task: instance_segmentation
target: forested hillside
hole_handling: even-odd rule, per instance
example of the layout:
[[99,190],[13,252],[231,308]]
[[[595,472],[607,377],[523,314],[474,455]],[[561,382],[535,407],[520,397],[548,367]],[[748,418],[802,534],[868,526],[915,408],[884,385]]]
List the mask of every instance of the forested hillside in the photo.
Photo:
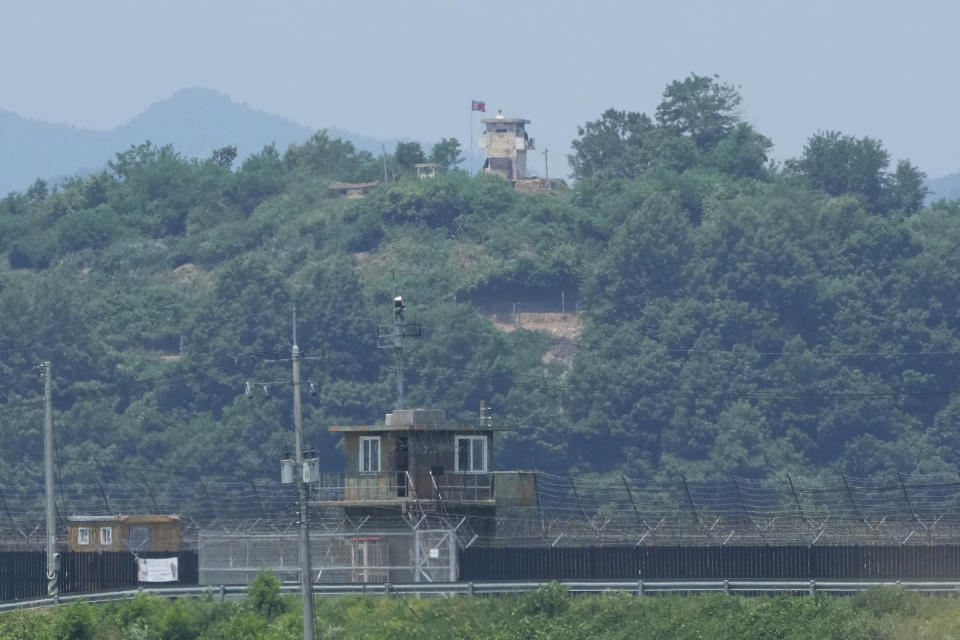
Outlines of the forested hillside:
[[[944,201],[923,209],[925,174],[905,160],[893,164],[880,141],[827,130],[812,132],[802,156],[779,167],[767,159],[772,142],[739,118],[739,91],[717,79],[695,75],[669,85],[654,115],[610,110],[578,128],[570,161],[576,177],[572,191],[517,195],[506,180],[451,171],[433,180],[415,180],[410,166],[420,150],[411,146],[388,158],[394,180],[359,200],[336,199],[327,188],[331,180],[366,181],[383,175],[382,161],[322,132],[285,150],[269,147],[237,164],[233,147],[217,149],[204,161],[185,160],[175,149],[144,144],[117,155],[104,172],[51,187],[41,181],[0,201],[0,484],[39,479],[42,447],[39,360],[53,361],[60,472],[65,483],[102,470],[162,469],[186,477],[274,478],[281,453],[292,440],[290,394],[278,387],[246,398],[243,382],[286,380],[288,367],[260,364],[250,354],[289,350],[291,307],[300,308],[299,346],[326,359],[305,364],[303,374],[320,388],[305,406],[305,430],[329,470],[342,464],[327,425],[376,421],[393,408],[392,363],[376,347],[376,322],[390,320],[389,302],[399,293],[408,303],[407,320],[424,326],[407,366],[409,405],[444,407],[455,419],[472,422],[482,399],[514,430],[502,439],[497,466],[581,473],[623,472],[634,476],[808,473],[872,474],[956,470],[960,422],[960,204]],[[558,298],[578,299],[583,330],[570,344],[539,330],[498,328],[478,305]],[[444,139],[432,156],[455,166],[456,143]]]

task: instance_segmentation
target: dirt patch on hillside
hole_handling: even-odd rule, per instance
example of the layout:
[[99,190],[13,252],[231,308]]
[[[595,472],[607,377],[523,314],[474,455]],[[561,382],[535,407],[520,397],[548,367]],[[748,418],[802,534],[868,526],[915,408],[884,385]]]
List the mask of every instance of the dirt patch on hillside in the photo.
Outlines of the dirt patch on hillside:
[[573,340],[579,336],[583,327],[582,319],[578,314],[568,313],[543,313],[521,312],[513,316],[512,314],[495,316],[491,318],[495,326],[502,331],[511,332],[519,328],[545,331],[558,338]]
[[212,284],[212,279],[209,273],[205,270],[192,263],[185,263],[172,270],[170,274],[171,283],[191,288],[197,288],[206,287]]
[[549,333],[553,338],[550,346],[542,358],[544,365],[559,364],[569,370],[573,365],[576,352],[575,342],[582,330],[583,324],[582,318],[577,314],[571,313],[549,312],[536,313],[532,312],[521,312],[517,314],[504,314],[491,316],[491,320],[498,329],[507,332],[511,332],[520,329],[540,330]]

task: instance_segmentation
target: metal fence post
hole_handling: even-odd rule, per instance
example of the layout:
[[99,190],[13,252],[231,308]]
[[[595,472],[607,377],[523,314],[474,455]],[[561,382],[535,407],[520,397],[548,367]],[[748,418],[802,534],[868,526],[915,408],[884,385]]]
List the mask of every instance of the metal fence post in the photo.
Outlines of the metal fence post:
[[809,583],[808,594],[809,595],[814,595],[816,590],[816,581],[811,579]]
[[641,578],[641,580],[639,580],[637,584],[637,588],[636,592],[638,596],[643,596],[644,594],[644,582]]
[[730,591],[729,584],[729,580],[724,579],[723,584],[723,590],[725,594],[729,595]]
[[420,575],[422,564],[420,545],[420,540],[419,529],[414,529],[413,546],[414,573],[413,582],[420,582]]
[[449,582],[456,582],[457,578],[457,554],[456,533],[456,529],[450,529],[449,534],[448,546],[449,562]]

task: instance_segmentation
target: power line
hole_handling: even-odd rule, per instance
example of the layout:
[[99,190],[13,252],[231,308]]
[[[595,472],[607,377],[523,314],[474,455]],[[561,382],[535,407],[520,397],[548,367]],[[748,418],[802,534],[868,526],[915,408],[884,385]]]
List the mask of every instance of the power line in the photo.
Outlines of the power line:
[[[597,341],[591,338],[567,339],[560,338],[580,350],[595,350],[600,348],[637,353],[660,352],[679,354],[700,354],[731,355],[743,357],[755,356],[776,357],[815,357],[834,358],[960,356],[960,350],[932,350],[898,351],[881,350],[873,351],[825,351],[808,348],[802,351],[760,351],[744,349],[706,349],[695,347],[674,348],[660,345],[640,347],[631,344],[602,341]],[[506,332],[492,326],[488,329],[479,331],[468,331],[456,328],[457,335],[483,335],[499,337],[509,340],[528,340],[533,336],[527,335],[519,336],[516,331]],[[519,327],[535,334],[546,333],[541,339],[548,343],[559,339],[543,330]],[[349,314],[342,317],[373,323],[377,322],[375,317],[357,314]],[[416,310],[418,305],[407,305],[411,309]],[[470,303],[456,303],[474,307]],[[571,313],[567,315],[585,315],[581,312],[577,314]],[[488,317],[478,310],[481,316]]]
[[[868,391],[829,391],[818,393],[801,393],[778,389],[774,390],[757,389],[750,391],[711,391],[703,389],[691,389],[680,386],[668,386],[642,391],[644,397],[686,397],[693,395],[699,397],[813,400],[836,398],[933,397],[951,396],[960,393],[957,389]],[[608,394],[611,388],[619,385],[606,385],[586,384],[574,378],[566,380],[547,379],[540,375],[518,373],[499,376],[473,376],[457,372],[455,379],[499,386],[507,385],[518,388],[560,392],[573,392],[590,395],[596,393]],[[180,372],[163,374],[150,378],[134,379],[135,383],[155,388],[178,384],[200,374],[218,370],[211,366]],[[135,389],[88,389],[70,390],[69,395],[103,397],[120,397],[134,393]],[[12,407],[0,406],[0,411],[21,410],[25,407],[33,408],[33,401],[24,401]],[[416,377],[422,380],[431,377],[420,372]],[[758,374],[763,370],[755,369]]]
[[[450,332],[454,332],[458,335],[481,335],[513,341],[540,340],[547,344],[557,341],[566,342],[578,350],[595,351],[601,349],[608,349],[618,352],[642,353],[659,352],[674,354],[692,354],[729,355],[741,357],[796,357],[841,358],[880,357],[888,358],[905,357],[952,356],[960,356],[960,350],[931,350],[899,351],[887,350],[865,351],[828,351],[806,348],[802,351],[761,351],[745,349],[707,349],[696,347],[670,347],[662,345],[638,346],[634,344],[605,341],[598,341],[593,338],[580,338],[574,339],[558,338],[544,330],[520,327],[528,332],[520,335],[515,331],[506,332],[491,325],[488,329],[476,331],[449,328]],[[376,325],[378,318],[364,314],[345,314],[341,317]],[[419,305],[406,305],[409,309],[416,310]],[[448,330],[444,328],[432,330],[436,333]],[[470,303],[456,303],[475,308]],[[478,310],[478,314],[484,317],[489,317]],[[567,315],[585,315],[582,312]]]
[[47,349],[54,348],[58,345],[48,344],[42,345],[36,345],[20,347],[16,348],[4,349],[0,350],[0,354],[6,354],[23,352],[32,351],[37,351],[43,349]]
[[29,400],[18,403],[14,405],[0,405],[0,412],[24,414],[42,407],[44,402],[41,398],[37,400]]
[[[849,397],[853,398],[912,397],[933,397],[950,396],[960,394],[960,390],[902,391],[795,393],[782,390],[728,391],[710,391],[702,389],[686,389],[676,386],[669,386],[639,391],[638,397],[651,398],[662,398],[667,397],[686,398],[691,396],[700,397],[741,399],[751,398],[764,399],[785,399],[812,400]],[[458,374],[455,379],[495,385],[507,385],[518,388],[539,389],[557,392],[568,392],[572,391],[588,395],[601,394],[608,398],[611,390],[616,385],[587,385],[569,380],[544,380],[538,376],[527,374],[519,374],[507,376],[474,376]]]

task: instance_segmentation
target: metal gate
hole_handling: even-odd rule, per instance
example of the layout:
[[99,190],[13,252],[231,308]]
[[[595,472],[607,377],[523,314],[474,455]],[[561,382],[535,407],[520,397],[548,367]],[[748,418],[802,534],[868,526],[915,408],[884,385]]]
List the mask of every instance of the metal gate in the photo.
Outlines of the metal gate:
[[455,529],[439,530],[426,530],[414,529],[413,547],[414,571],[413,582],[455,582],[457,578],[457,541]]

